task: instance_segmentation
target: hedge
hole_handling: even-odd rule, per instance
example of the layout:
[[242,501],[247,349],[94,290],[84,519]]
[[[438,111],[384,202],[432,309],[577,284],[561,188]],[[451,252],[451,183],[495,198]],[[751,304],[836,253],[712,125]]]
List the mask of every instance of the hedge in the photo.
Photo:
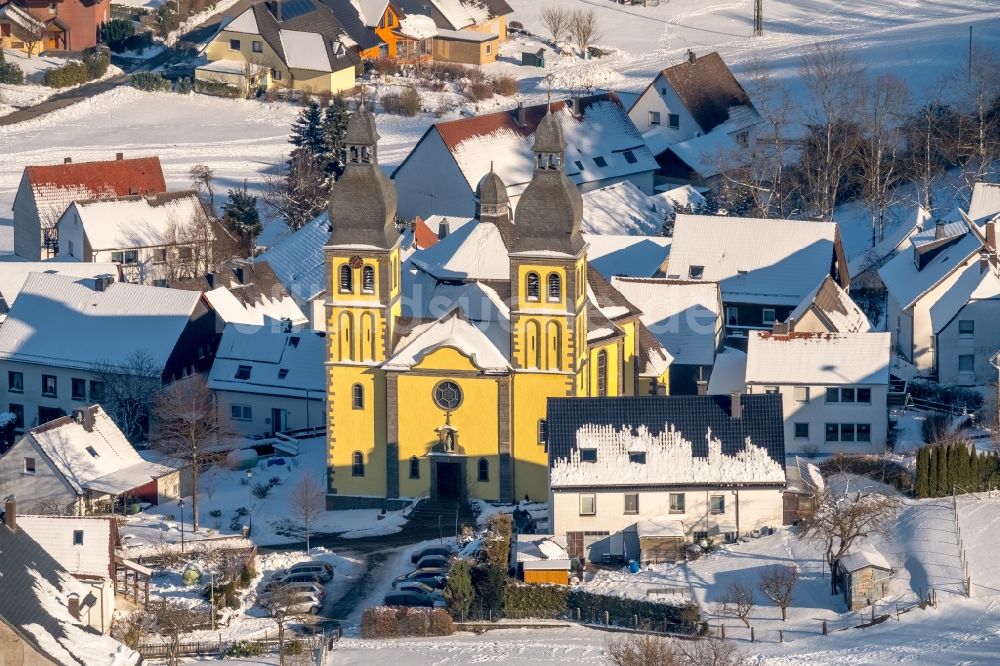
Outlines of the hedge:
[[361,622],[361,634],[364,639],[415,636],[442,636],[454,634],[454,628],[451,617],[446,610],[438,608],[414,608],[399,606],[378,606],[365,609]]
[[238,98],[242,96],[242,92],[237,87],[224,82],[218,81],[196,80],[194,86],[194,90],[199,93],[204,94],[232,98]]
[[20,85],[24,83],[24,77],[23,72],[19,66],[15,63],[9,63],[5,61],[5,58],[2,50],[0,50],[0,83],[7,84]]
[[130,84],[135,88],[139,90],[150,91],[167,91],[171,90],[171,83],[165,79],[161,74],[152,72],[138,72],[130,76]]
[[105,74],[110,64],[110,52],[104,48],[97,47],[84,50],[83,60],[78,62],[71,62],[61,67],[51,69],[46,71],[43,77],[43,81],[45,85],[56,88],[63,88],[81,84],[99,78]]
[[969,412],[975,412],[983,408],[983,395],[977,391],[963,387],[924,381],[915,380],[909,383],[908,389],[911,397],[941,404],[957,410],[965,410]]

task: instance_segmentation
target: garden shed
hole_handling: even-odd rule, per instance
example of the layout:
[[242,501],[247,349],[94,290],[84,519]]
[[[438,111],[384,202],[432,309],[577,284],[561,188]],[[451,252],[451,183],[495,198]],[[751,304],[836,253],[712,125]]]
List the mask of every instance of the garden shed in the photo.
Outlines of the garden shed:
[[655,518],[641,521],[636,524],[636,531],[639,539],[640,553],[640,560],[643,564],[675,561],[682,558],[683,554],[685,535],[683,523],[679,520],[664,518]]
[[892,569],[885,557],[873,547],[866,545],[851,552],[838,562],[838,573],[848,610],[857,610],[871,605],[876,601],[886,596],[892,575]]
[[518,574],[526,583],[568,584],[571,561],[566,549],[567,543],[564,536],[518,534],[512,554]]

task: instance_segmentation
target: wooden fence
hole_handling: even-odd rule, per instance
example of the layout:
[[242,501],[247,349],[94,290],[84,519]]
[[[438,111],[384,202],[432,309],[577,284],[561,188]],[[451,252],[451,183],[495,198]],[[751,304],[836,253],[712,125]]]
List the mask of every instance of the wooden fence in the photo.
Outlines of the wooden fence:
[[[167,660],[172,657],[223,657],[235,646],[252,646],[262,650],[267,654],[277,654],[279,641],[276,637],[266,637],[257,639],[231,640],[222,639],[221,635],[217,640],[182,641],[176,646],[176,651],[167,643],[142,644],[136,649],[145,660]],[[314,654],[319,650],[324,656],[334,642],[340,640],[342,632],[339,627],[314,636],[303,636],[286,630],[285,642],[286,654],[294,642],[298,643],[304,653]]]

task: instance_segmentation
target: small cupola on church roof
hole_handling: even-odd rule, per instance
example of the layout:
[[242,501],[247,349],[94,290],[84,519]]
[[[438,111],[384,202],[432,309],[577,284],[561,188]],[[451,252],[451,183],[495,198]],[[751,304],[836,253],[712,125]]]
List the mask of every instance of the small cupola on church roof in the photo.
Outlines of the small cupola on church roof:
[[366,109],[360,108],[350,118],[345,135],[346,164],[344,173],[331,189],[329,203],[329,218],[332,230],[329,242],[332,246],[354,245],[390,249],[398,242],[399,234],[395,226],[397,195],[394,186],[378,164],[377,155],[377,143],[379,138],[373,114]]
[[476,200],[476,219],[482,222],[489,222],[495,224],[501,232],[501,236],[508,251],[512,248],[514,240],[514,231],[512,221],[511,207],[505,183],[493,169],[491,164],[491,169],[478,183],[475,194]]
[[537,127],[534,137],[534,170],[532,179],[519,200],[515,215],[515,233],[513,252],[551,251],[560,252],[575,256],[584,248],[584,241],[580,232],[583,210],[582,197],[577,187],[566,175],[564,167],[565,143],[561,125],[550,109]]

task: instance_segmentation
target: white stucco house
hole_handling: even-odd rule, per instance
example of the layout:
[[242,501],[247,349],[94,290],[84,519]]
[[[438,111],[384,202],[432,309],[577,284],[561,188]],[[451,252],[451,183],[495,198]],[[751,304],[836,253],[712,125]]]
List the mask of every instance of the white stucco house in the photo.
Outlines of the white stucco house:
[[685,542],[706,539],[727,540],[782,523],[785,458],[780,397],[768,394],[760,395],[617,398],[550,398],[547,415],[550,486],[550,531],[566,535],[569,556],[592,561],[638,558],[642,536],[680,535]]
[[872,327],[866,315],[845,290],[827,274],[815,289],[805,296],[802,302],[792,311],[784,322],[775,324],[775,332],[819,332],[842,333],[860,333],[872,331]]
[[561,125],[566,144],[565,169],[567,175],[583,193],[629,180],[642,192],[653,195],[656,161],[616,94],[610,92],[571,99],[436,123],[429,128],[393,174],[398,197],[398,214],[406,219],[436,215],[471,217],[476,213],[475,188],[482,178],[492,169],[506,185],[510,203],[513,208],[531,179],[534,166],[531,149],[538,124],[550,109]]
[[291,297],[305,315],[314,330],[325,331],[326,266],[323,248],[331,235],[328,214],[324,212],[298,230],[282,239],[257,258],[256,265],[267,264],[287,290]]
[[786,452],[795,453],[866,453],[883,451],[889,422],[887,403],[891,351],[889,333],[792,333],[782,334],[759,331],[751,334],[748,344],[745,383],[748,394],[778,394],[781,398]]
[[326,341],[325,334],[307,329],[294,330],[289,323],[259,326],[231,324],[226,326],[209,377],[209,387],[215,395],[220,419],[230,431],[246,435],[268,435],[284,431],[315,428],[326,425]]

